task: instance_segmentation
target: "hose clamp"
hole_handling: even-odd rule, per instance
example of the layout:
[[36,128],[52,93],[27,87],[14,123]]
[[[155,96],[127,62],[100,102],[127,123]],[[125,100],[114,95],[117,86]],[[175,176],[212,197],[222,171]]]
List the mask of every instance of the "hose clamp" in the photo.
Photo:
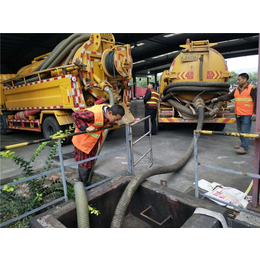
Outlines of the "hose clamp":
[[205,105],[204,100],[202,98],[198,97],[197,97],[193,100],[193,104],[197,110],[199,107],[203,107],[204,109]]

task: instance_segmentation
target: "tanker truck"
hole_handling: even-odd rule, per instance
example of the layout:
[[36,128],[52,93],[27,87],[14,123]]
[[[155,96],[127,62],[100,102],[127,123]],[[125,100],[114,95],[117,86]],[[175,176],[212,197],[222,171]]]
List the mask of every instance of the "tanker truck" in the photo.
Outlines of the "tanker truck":
[[76,111],[80,111],[92,106],[97,103],[105,101],[111,104],[122,102],[121,103],[130,106],[130,90],[128,90],[128,83],[132,76],[132,61],[130,45],[116,45],[114,36],[110,33],[103,33],[81,34],[77,33],[71,35],[66,39],[59,43],[51,52],[35,58],[32,63],[20,69],[15,75],[9,74],[1,75],[1,104],[0,108],[1,122],[1,134],[6,134],[14,129],[32,131],[42,132],[45,138],[49,138],[53,134],[60,130],[64,130],[74,123],[71,114]]
[[185,45],[180,45],[183,49],[171,64],[169,70],[165,70],[162,75],[160,83],[160,92],[161,100],[158,107],[158,128],[163,129],[167,124],[184,123],[198,123],[198,107],[204,106],[204,118],[203,122],[205,127],[210,130],[215,130],[222,131],[227,123],[235,123],[236,120],[231,112],[230,107],[227,102],[219,102],[216,104],[210,102],[212,98],[228,93],[230,85],[227,80],[234,75],[229,73],[226,62],[222,55],[216,49],[210,48],[218,43],[211,43],[207,40],[197,41],[190,41],[188,38]]

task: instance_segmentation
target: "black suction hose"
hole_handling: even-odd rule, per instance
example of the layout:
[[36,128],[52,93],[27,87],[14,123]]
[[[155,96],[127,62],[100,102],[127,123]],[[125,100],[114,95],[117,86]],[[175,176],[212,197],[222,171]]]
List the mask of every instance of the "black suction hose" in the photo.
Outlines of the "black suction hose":
[[[193,140],[182,158],[174,164],[166,166],[156,166],[149,169],[141,172],[134,176],[133,178],[127,186],[120,199],[115,211],[113,219],[112,218],[111,228],[121,228],[125,214],[132,197],[134,193],[141,184],[148,178],[155,175],[169,173],[175,173],[183,167],[186,163],[190,157],[193,152],[193,145],[194,147]],[[204,107],[199,105],[198,110],[199,117],[196,130],[201,130],[203,125],[204,113]]]
[[[45,59],[43,63],[41,64],[35,69],[32,71],[34,72],[46,69],[46,68],[50,68],[48,66],[58,55],[72,40],[83,34],[73,34],[59,43],[52,51],[49,56]],[[38,80],[38,76],[32,76],[27,79],[27,81],[28,83],[33,82]],[[15,83],[15,85],[23,84],[25,82],[22,80],[17,80]],[[48,73],[45,73],[41,74],[42,79],[43,78],[48,75]],[[16,76],[21,76],[19,75],[18,75]]]
[[105,65],[107,72],[111,75],[119,75],[118,71],[115,69],[114,60],[114,51],[110,51],[107,55],[105,59]]
[[[226,82],[175,82],[177,83],[172,83],[167,85],[164,89],[163,91],[163,95],[165,95],[167,94],[169,89],[179,87],[188,87],[184,90],[187,91],[189,90],[187,89],[192,89],[194,88],[192,87],[197,87],[201,88],[199,89],[200,91],[204,90],[206,91],[210,89],[211,87],[216,88],[219,90],[223,88],[224,89],[228,91],[230,84]],[[192,88],[190,88],[191,86]]]
[[194,92],[198,93],[203,91],[203,94],[211,94],[212,92],[216,92],[223,91],[227,93],[229,91],[225,88],[221,87],[209,87],[189,86],[180,86],[176,87],[168,88],[164,95],[166,95],[171,92],[173,93],[178,92],[182,92],[182,94],[188,92],[186,93]]
[[[170,103],[170,104],[181,112],[193,117],[197,117],[196,118],[199,116],[199,112],[195,112],[195,114],[187,107],[184,106],[178,102],[171,99],[168,99],[167,102]],[[204,111],[204,116],[205,118],[212,117],[212,116],[209,111],[205,112]],[[216,106],[217,111],[222,106],[223,102],[221,101],[219,101]]]
[[52,63],[48,65],[48,68],[51,68],[59,65],[60,63],[68,54],[74,47],[76,45],[79,43],[83,42],[89,39],[91,35],[90,33],[83,34],[75,39],[62,50],[53,61]]
[[42,70],[46,69],[51,68],[51,63],[56,60],[57,60],[58,56],[63,52],[65,48],[76,40],[83,35],[78,33],[77,34],[73,34],[63,41],[58,47],[53,54],[51,52],[51,55],[46,62],[41,68],[41,70]]
[[[75,54],[78,49],[84,42],[81,42],[75,46],[72,50],[71,52],[67,57],[64,63],[64,65],[68,65],[69,63],[69,62]],[[63,69],[63,74],[66,74],[66,71],[67,70]]]
[[[78,34],[73,34],[66,39],[64,40],[56,46],[52,52],[45,61],[33,71],[37,71],[51,68],[59,65],[59,64],[68,54],[75,46],[79,46],[80,43],[83,44],[85,40],[89,39],[90,35],[91,34],[82,34],[76,33]],[[26,81],[29,82],[27,83],[33,82],[38,80],[38,76],[34,76]],[[41,74],[41,78],[42,78],[46,77],[49,73],[47,72]],[[19,80],[14,84],[18,85],[23,83],[23,80]]]
[[[178,83],[173,83],[169,84],[164,88],[163,93],[162,101],[166,101],[181,112],[192,117],[197,117],[198,113],[197,112],[193,113],[189,108],[174,100],[173,99],[174,95],[181,93],[193,94],[202,93],[205,95],[209,94],[212,95],[222,95],[227,93],[229,89],[230,84],[226,82],[176,82]],[[212,112],[205,112],[204,117],[207,118],[212,117]],[[222,105],[222,102],[218,102],[218,103],[215,109],[216,111],[219,110]]]

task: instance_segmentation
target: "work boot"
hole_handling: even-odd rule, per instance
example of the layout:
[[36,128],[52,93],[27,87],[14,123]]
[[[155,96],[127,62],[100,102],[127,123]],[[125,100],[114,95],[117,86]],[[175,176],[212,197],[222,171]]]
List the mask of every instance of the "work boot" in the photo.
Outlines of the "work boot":
[[239,154],[247,154],[247,152],[244,148],[240,147],[241,148],[234,150]]
[[86,187],[90,185],[89,181],[89,177],[90,175],[91,169],[88,169],[83,167],[79,165],[78,166],[79,177],[78,180],[82,182],[83,182],[84,187]]
[[234,148],[236,149],[238,149],[242,146],[240,145],[235,145]]

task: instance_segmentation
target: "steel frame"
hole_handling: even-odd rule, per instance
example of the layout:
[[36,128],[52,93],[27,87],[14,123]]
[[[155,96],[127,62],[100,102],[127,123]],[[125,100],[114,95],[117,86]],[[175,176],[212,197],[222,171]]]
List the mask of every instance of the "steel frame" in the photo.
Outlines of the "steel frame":
[[[198,135],[201,134],[219,135],[234,136],[234,137],[238,136],[242,136],[246,138],[254,138],[259,141],[260,139],[260,134],[258,134],[228,133],[215,131],[209,131],[201,130],[203,131],[195,130],[194,133],[194,152],[195,174],[195,197],[199,199],[199,195],[206,197],[210,199],[211,197],[199,192],[198,183],[198,165],[204,167],[213,169],[232,174],[236,174],[238,175],[252,177],[253,179],[253,184],[255,180],[255,182],[259,183],[260,176],[259,173],[250,173],[240,172],[232,170],[205,164],[202,164],[198,162]],[[245,212],[249,213],[258,217],[260,217],[260,214],[257,213],[253,211],[239,207],[233,204],[218,200],[218,199],[214,198],[214,200],[233,207]],[[258,201],[259,197],[259,193],[258,192],[254,194],[252,191],[252,203],[256,200]],[[257,198],[253,197],[256,196]]]
[[[60,163],[60,167],[47,171],[16,181],[6,184],[10,186],[15,185],[29,181],[33,179],[37,178],[59,171],[61,171],[63,187],[64,192],[64,196],[57,199],[32,210],[14,218],[6,221],[0,224],[0,228],[5,226],[11,223],[37,212],[41,210],[57,203],[63,200],[68,201],[68,196],[65,172],[65,168],[74,166],[87,161],[93,160],[118,152],[122,151],[127,150],[127,162],[128,160],[127,168],[127,173],[133,174],[134,172],[133,167],[142,159],[146,156],[148,152],[150,152],[151,158],[151,163],[149,167],[151,166],[153,161],[152,157],[151,138],[151,124],[150,115],[142,120],[141,120],[131,125],[137,124],[145,119],[149,118],[150,147],[150,148],[135,164],[133,158],[133,145],[142,139],[146,135],[144,135],[133,143],[132,136],[132,126],[128,124],[125,125],[126,139],[126,146],[103,154],[99,155],[77,162],[66,165],[64,163],[61,143],[61,139],[64,136],[57,136],[56,139],[58,139],[58,151]],[[101,181],[86,187],[85,190],[93,188],[111,179],[121,175],[126,172],[125,170],[116,174]],[[0,190],[4,189],[4,185],[0,186]],[[15,146],[19,148],[19,144]],[[30,143],[33,144],[34,142]]]

